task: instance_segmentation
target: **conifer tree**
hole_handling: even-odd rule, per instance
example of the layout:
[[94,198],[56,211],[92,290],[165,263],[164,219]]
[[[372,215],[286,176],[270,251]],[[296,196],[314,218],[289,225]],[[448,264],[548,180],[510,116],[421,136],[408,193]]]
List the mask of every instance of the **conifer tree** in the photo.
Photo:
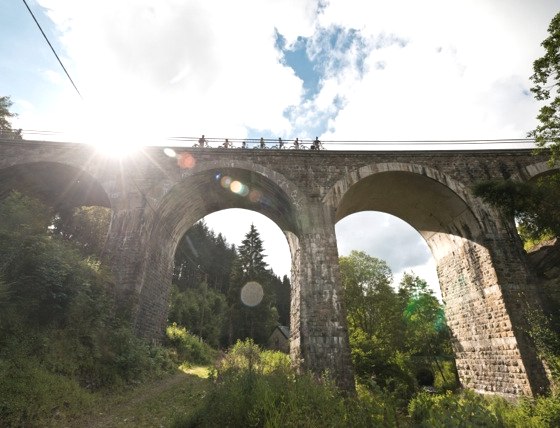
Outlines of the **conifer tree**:
[[242,242],[239,248],[239,257],[240,267],[242,271],[247,278],[257,278],[266,273],[268,266],[264,259],[265,256],[262,242],[260,235],[255,226],[251,224],[250,229],[245,238]]
[[[264,260],[265,255],[262,241],[256,228],[253,224],[238,249],[238,257],[233,266],[228,297],[229,308],[228,341],[231,345],[238,339],[253,338],[257,344],[265,344],[272,331],[277,324],[278,313],[274,305],[274,296],[271,283],[273,276],[269,270],[267,264]],[[262,288],[262,300],[258,302],[249,302],[241,300],[243,289],[250,283],[256,283]]]

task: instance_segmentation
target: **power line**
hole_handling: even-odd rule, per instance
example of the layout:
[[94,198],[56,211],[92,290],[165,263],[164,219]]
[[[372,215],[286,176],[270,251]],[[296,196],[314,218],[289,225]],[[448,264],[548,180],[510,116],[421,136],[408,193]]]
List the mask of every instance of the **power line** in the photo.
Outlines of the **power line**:
[[65,73],[79,96],[83,99],[81,94],[68,72],[56,52],[35,16],[26,1],[27,0],[23,0],[23,2],[42,34],[52,51]]
[[[482,138],[480,139],[378,139],[353,139],[321,140],[322,145],[338,145],[373,146],[388,145],[395,146],[418,145],[451,145],[455,144],[476,145],[497,144],[495,145],[508,144],[534,144],[534,139],[530,138],[498,138],[494,139]],[[33,129],[31,130],[22,130],[23,134],[53,136],[66,134],[62,131],[39,130]],[[189,143],[197,143],[201,137],[183,136],[166,137],[166,141]],[[240,143],[245,142],[250,145],[260,144],[260,138],[226,138],[230,143]],[[205,137],[206,142],[222,145],[226,139],[225,137]],[[279,140],[276,138],[263,138],[263,140],[268,146],[278,144]],[[287,147],[291,145],[293,141],[291,138],[286,139],[282,138],[283,144]],[[313,143],[314,139],[299,139],[299,143],[304,144]]]
[[[412,139],[408,140],[404,139],[366,139],[352,140],[348,139],[340,140],[321,140],[321,144],[342,144],[365,145],[375,145],[398,144],[404,145],[425,144],[500,144],[523,143],[534,143],[534,139],[530,138],[500,138],[498,139]],[[227,138],[229,142],[236,142],[259,143],[261,138]],[[174,141],[197,142],[199,137],[186,137],[168,137],[167,140]],[[206,142],[223,142],[226,138],[216,137],[205,137]],[[268,144],[274,144],[278,143],[278,139],[272,138],[263,138],[263,141]],[[312,143],[314,139],[299,139],[299,143]],[[292,138],[286,139],[282,138],[283,144],[292,144]]]

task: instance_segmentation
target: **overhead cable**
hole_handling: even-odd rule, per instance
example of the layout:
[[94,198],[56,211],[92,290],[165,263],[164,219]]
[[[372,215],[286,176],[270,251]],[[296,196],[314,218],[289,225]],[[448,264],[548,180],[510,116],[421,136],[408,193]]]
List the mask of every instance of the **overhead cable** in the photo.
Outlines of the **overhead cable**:
[[42,34],[52,51],[65,73],[68,78],[79,96],[83,99],[81,94],[68,72],[62,62],[51,43],[36,18],[26,1],[27,0],[23,0],[23,2]]

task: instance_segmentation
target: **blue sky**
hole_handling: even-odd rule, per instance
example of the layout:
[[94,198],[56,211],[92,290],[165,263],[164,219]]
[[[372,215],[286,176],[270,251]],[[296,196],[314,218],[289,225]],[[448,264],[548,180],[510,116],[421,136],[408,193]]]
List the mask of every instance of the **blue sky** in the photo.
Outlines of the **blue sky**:
[[[532,61],[542,54],[541,41],[546,37],[548,24],[559,8],[556,0],[490,0],[398,0],[390,2],[375,0],[288,1],[252,0],[202,2],[189,0],[27,0],[83,96],[77,95],[24,6],[23,1],[0,0],[0,95],[11,95],[18,117],[14,125],[25,130],[57,131],[52,136],[26,133],[26,137],[79,141],[108,146],[128,141],[145,144],[166,144],[169,136],[206,136],[220,138],[268,138],[337,140],[433,140],[522,138],[534,127],[538,106],[529,92]],[[409,236],[409,227],[394,219],[371,217],[367,233],[351,234],[353,224],[339,223],[339,248],[342,254],[358,248],[387,260],[395,273],[411,268],[435,281],[425,250],[413,250],[407,258],[392,250],[391,230],[399,237]],[[281,275],[290,270],[285,241],[278,229],[264,223],[261,227],[272,231],[269,255]],[[256,217],[243,212],[238,221],[251,223]],[[408,249],[423,245],[413,233]],[[338,148],[369,148],[347,144]],[[213,227],[224,223],[217,215]],[[396,150],[407,146],[385,145]]]

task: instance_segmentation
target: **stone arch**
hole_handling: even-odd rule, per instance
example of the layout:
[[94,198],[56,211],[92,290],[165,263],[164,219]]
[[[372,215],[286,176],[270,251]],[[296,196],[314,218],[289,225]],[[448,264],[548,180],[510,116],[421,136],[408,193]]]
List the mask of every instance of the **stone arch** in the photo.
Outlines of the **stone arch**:
[[402,163],[382,163],[364,166],[343,176],[326,194],[324,201],[333,210],[336,221],[354,212],[370,210],[386,212],[402,219],[415,228],[427,242],[435,259],[446,314],[453,337],[453,343],[459,375],[463,385],[480,392],[514,395],[535,393],[547,383],[544,371],[522,328],[524,321],[519,309],[519,291],[529,283],[529,276],[521,257],[521,250],[501,222],[485,204],[473,197],[465,185],[434,169],[419,165]]
[[10,191],[15,190],[27,193],[42,200],[48,204],[56,207],[60,206],[75,207],[85,205],[96,205],[111,208],[111,201],[106,191],[99,181],[87,171],[67,163],[44,161],[21,163],[0,169],[0,198],[5,197]]
[[[400,163],[380,163],[365,166],[349,173],[332,186],[324,198],[324,202],[334,209],[336,222],[354,212],[370,210],[385,212],[400,218],[414,227],[428,243],[435,257],[448,253],[448,246],[442,238],[446,235],[465,238],[476,242],[486,235],[497,233],[497,226],[496,222],[487,222],[488,213],[485,206],[473,202],[473,197],[467,187],[458,181],[432,168],[416,164]],[[427,195],[431,196],[431,200],[427,200]],[[434,206],[439,208],[436,213]]]
[[181,175],[182,179],[192,175],[198,174],[208,170],[234,169],[249,171],[260,175],[267,178],[273,185],[278,187],[290,200],[294,205],[296,209],[300,209],[304,202],[305,196],[295,184],[280,173],[272,169],[257,163],[244,159],[227,159],[219,158],[214,160],[196,164],[195,166],[189,169],[184,169]]
[[529,165],[524,168],[522,176],[519,176],[522,174],[517,174],[512,176],[512,178],[517,179],[523,179],[530,180],[538,176],[549,173],[553,171],[557,171],[560,169],[560,165],[555,165],[551,166],[548,161],[544,162],[541,162],[534,164]]
[[243,208],[261,213],[277,224],[286,236],[294,264],[299,253],[297,236],[299,231],[297,203],[286,193],[286,189],[292,189],[292,194],[296,189],[276,174],[264,174],[255,170],[264,168],[244,169],[239,167],[248,164],[241,162],[235,165],[212,162],[202,167],[183,172],[181,180],[168,190],[154,209],[153,223],[146,238],[146,249],[141,278],[138,290],[138,308],[136,318],[136,328],[139,333],[147,337],[157,337],[165,324],[168,307],[169,287],[171,283],[174,255],[180,239],[193,224],[208,214],[228,208]]

